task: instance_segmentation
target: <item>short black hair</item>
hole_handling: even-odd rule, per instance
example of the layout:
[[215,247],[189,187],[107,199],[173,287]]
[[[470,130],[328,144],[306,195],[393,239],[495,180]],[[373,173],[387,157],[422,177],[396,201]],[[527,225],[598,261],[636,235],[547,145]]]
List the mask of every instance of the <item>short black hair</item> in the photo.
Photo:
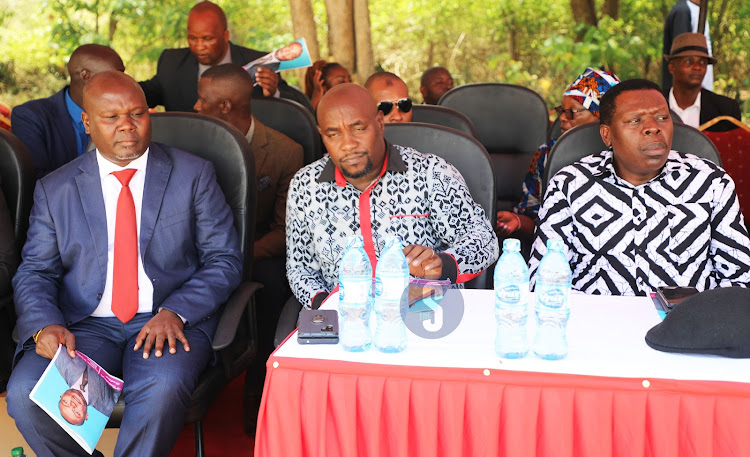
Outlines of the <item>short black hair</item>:
[[647,90],[655,90],[661,93],[661,88],[655,83],[646,79],[630,79],[621,82],[612,87],[603,95],[599,105],[600,117],[600,123],[603,125],[610,125],[615,114],[617,97],[621,94],[628,91]]
[[246,70],[241,65],[230,63],[213,66],[204,71],[201,77],[210,78],[216,80],[229,80],[236,83],[248,85],[251,87],[254,85],[252,78]]

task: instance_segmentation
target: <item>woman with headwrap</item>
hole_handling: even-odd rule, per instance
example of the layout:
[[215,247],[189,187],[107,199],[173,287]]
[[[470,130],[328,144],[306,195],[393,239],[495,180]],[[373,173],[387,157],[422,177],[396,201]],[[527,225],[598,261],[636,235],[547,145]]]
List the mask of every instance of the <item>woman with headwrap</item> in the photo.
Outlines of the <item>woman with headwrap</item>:
[[[541,183],[548,154],[556,140],[552,139],[539,147],[532,159],[526,176],[523,183],[521,200],[512,211],[498,211],[497,216],[497,232],[502,237],[514,236],[526,244],[532,240],[542,199],[541,190]],[[590,67],[574,81],[564,93],[561,105],[555,108],[560,117],[561,134],[576,126],[591,122],[598,122],[599,114],[599,103],[602,95],[609,89],[620,82],[616,75],[603,70],[596,70]]]

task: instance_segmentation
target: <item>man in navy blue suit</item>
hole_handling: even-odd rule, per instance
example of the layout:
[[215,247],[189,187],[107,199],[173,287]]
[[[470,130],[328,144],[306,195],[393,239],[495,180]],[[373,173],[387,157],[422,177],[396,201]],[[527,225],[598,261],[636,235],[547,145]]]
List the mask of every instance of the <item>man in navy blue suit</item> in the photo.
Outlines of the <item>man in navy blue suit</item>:
[[[242,257],[232,215],[209,162],[168,146],[151,142],[151,125],[144,93],[133,79],[120,72],[105,72],[94,76],[84,88],[84,122],[96,148],[38,181],[22,263],[13,282],[20,340],[8,389],[8,412],[37,456],[88,455],[27,396],[61,343],[72,358],[76,349],[88,355],[109,372],[124,379],[122,395],[126,404],[114,456],[167,456],[179,434],[197,378],[212,357],[211,342],[217,323],[220,307],[241,281]],[[138,237],[132,241],[132,269],[118,270],[121,194],[127,188],[132,196],[130,218]],[[123,317],[118,304],[123,295],[135,295],[132,314]],[[118,286],[124,276],[137,274],[137,284],[124,290]],[[128,169],[129,183],[120,184],[120,172]]]
[[40,178],[86,152],[86,148],[89,142],[89,136],[86,132],[81,117],[83,106],[83,89],[87,81],[95,74],[104,71],[115,70],[124,72],[125,68],[119,55],[112,49],[106,46],[95,44],[86,44],[77,48],[71,55],[67,67],[70,78],[70,84],[51,97],[29,101],[14,108],[11,113],[11,132],[19,138],[28,148],[33,160],[37,178]]

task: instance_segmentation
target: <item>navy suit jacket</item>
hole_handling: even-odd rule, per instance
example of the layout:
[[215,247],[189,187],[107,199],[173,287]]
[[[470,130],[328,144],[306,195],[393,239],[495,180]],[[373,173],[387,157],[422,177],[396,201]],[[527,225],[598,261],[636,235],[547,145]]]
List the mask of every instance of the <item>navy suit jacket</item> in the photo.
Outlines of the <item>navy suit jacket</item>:
[[[188,325],[203,330],[211,339],[217,324],[217,312],[240,282],[242,273],[242,255],[231,211],[219,186],[211,163],[182,151],[152,142],[148,158],[142,202],[139,243],[143,266],[154,287],[153,312],[162,307],[175,312],[187,320]],[[101,299],[106,278],[108,236],[104,202],[95,151],[90,151],[37,182],[27,241],[23,250],[23,260],[13,281],[19,339],[16,355],[33,334],[47,325],[56,324],[69,326],[91,315]]]
[[78,154],[75,130],[65,103],[65,92],[70,86],[66,86],[63,90],[48,98],[33,100],[27,102],[14,108],[11,113],[11,132],[19,138],[28,148],[33,160],[37,178],[40,178],[76,158]]
[[[139,82],[146,96],[149,107],[163,105],[166,111],[173,111],[194,112],[193,106],[197,100],[198,72],[199,64],[189,48],[165,49],[160,56],[157,67],[157,73],[152,79]],[[267,54],[259,51],[236,45],[230,42],[230,51],[232,64],[244,65]],[[311,103],[303,93],[289,86],[280,76],[278,88],[281,97],[296,101],[312,111]],[[263,97],[263,92],[261,86],[255,86],[252,97]]]

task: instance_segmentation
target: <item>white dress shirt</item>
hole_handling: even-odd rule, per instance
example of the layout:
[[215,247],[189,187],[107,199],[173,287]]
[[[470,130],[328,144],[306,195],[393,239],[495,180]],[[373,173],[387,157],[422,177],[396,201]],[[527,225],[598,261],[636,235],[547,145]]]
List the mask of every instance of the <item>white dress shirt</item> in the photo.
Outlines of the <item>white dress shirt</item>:
[[687,108],[683,109],[678,105],[673,93],[674,88],[671,88],[669,94],[669,108],[679,115],[684,124],[697,128],[699,127],[700,123],[701,97],[701,93],[699,92],[693,104]]
[[103,157],[97,149],[96,155],[104,200],[107,224],[107,270],[105,286],[101,300],[91,316],[98,317],[114,317],[111,307],[112,301],[112,282],[114,258],[114,244],[117,204],[118,199],[122,185],[112,173],[126,169],[137,169],[129,184],[135,206],[138,241],[138,313],[151,313],[153,306],[153,285],[144,270],[140,248],[141,212],[147,162],[149,150],[137,159],[132,161],[125,167],[121,167]]

